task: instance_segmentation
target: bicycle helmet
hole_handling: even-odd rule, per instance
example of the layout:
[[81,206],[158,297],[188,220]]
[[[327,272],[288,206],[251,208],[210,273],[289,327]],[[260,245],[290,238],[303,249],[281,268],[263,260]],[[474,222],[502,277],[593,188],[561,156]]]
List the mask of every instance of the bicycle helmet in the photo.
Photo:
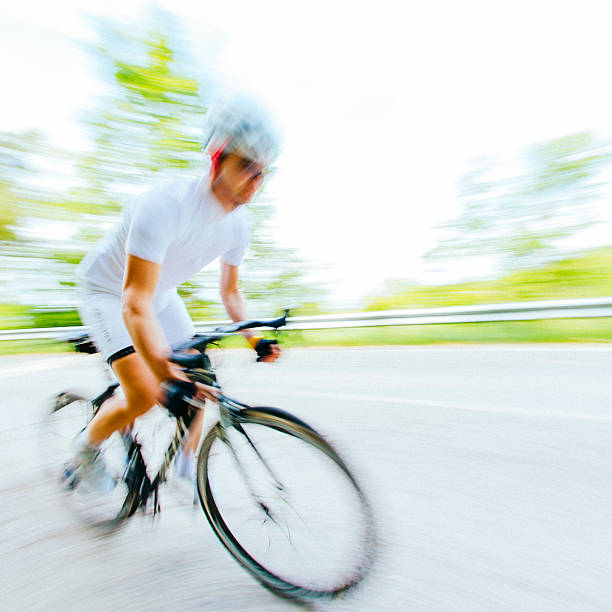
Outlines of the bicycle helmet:
[[267,166],[275,160],[279,153],[279,140],[277,132],[270,119],[263,109],[252,100],[244,96],[236,96],[220,100],[207,112],[204,130],[204,142],[203,147],[209,154],[214,163],[221,154],[236,152],[252,160]]

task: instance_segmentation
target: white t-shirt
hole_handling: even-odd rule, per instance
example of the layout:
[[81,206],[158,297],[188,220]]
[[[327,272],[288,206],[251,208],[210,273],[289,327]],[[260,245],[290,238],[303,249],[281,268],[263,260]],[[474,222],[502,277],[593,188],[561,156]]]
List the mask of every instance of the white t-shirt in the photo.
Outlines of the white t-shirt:
[[90,288],[121,296],[127,253],[162,265],[153,303],[160,307],[182,282],[186,281],[217,257],[232,265],[240,265],[248,245],[249,233],[247,210],[242,205],[229,213],[225,211],[208,186],[208,177],[206,173],[202,178],[167,183],[149,190],[137,198],[124,212],[120,222],[105,238],[95,251],[89,254],[79,265],[77,274]]

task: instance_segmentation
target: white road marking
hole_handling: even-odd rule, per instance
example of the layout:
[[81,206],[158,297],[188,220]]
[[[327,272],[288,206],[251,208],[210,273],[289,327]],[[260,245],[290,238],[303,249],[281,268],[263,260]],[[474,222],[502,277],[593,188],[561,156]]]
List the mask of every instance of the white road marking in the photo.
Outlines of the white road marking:
[[379,395],[354,394],[335,392],[305,391],[295,391],[284,389],[265,387],[256,387],[252,385],[241,390],[255,390],[264,392],[271,395],[297,397],[310,397],[324,399],[345,401],[359,401],[373,403],[408,405],[415,406],[425,406],[434,408],[508,415],[513,416],[523,416],[540,419],[551,418],[605,422],[612,422],[612,416],[564,412],[537,412],[521,409],[493,406],[485,406],[469,405],[460,403],[423,399],[395,397],[387,397]]

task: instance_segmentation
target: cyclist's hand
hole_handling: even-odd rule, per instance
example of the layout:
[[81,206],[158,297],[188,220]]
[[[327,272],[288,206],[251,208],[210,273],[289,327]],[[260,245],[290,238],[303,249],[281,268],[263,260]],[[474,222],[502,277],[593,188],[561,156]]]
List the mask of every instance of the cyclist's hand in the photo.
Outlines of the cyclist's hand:
[[171,378],[164,381],[161,386],[163,397],[162,403],[172,415],[178,416],[184,412],[186,406],[185,402],[187,398],[193,398],[196,394],[196,387],[194,383],[188,380],[184,380],[175,378]]
[[213,401],[217,400],[220,393],[220,391],[218,388],[204,384],[205,383],[195,382],[196,391],[196,395],[199,399],[204,400],[208,399]]
[[262,338],[258,338],[253,347],[258,356],[257,361],[272,362],[276,361],[280,355],[281,350],[276,340],[271,340]]
[[216,400],[219,393],[219,389],[205,384],[188,380],[173,378],[165,381],[162,385],[162,389],[164,393],[163,403],[170,412],[174,414],[178,412],[186,400],[195,397],[203,401],[207,399]]

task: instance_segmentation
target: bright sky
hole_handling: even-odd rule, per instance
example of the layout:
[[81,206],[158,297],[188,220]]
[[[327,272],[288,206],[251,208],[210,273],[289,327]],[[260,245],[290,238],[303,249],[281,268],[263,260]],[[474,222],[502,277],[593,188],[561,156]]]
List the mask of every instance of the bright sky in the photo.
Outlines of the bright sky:
[[[612,89],[608,72],[612,48],[606,2],[567,3],[530,0],[504,3],[485,1],[415,3],[394,1],[228,2],[165,0],[158,3],[183,19],[197,63],[193,70],[215,86],[239,86],[255,94],[271,109],[283,131],[285,146],[271,190],[277,201],[278,241],[298,248],[304,257],[323,268],[320,278],[334,284],[337,298],[351,300],[380,286],[385,278],[427,279],[427,269],[419,257],[435,244],[434,225],[456,212],[456,183],[471,159],[484,153],[512,151],[532,142],[586,129],[612,136]],[[51,2],[23,0],[0,8],[0,50],[4,59],[3,81],[13,98],[3,97],[0,129],[39,128],[61,141],[78,142],[77,111],[92,107],[100,87],[88,59],[69,39],[85,40],[89,35],[77,0]],[[138,24],[149,2],[106,0],[104,14]]]

